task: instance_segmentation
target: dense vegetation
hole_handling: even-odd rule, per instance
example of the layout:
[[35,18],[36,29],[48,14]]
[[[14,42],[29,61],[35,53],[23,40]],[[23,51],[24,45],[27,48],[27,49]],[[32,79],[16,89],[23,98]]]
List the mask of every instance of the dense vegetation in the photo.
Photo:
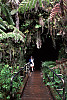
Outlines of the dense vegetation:
[[[66,61],[62,63],[63,62],[59,63],[51,61],[46,61],[42,63],[42,67],[43,77],[43,83],[44,81],[46,86],[50,86],[50,88],[51,88],[53,93],[52,93],[57,100],[65,99],[66,100],[67,98],[67,89],[66,88],[67,84],[66,81],[67,83],[66,78],[66,73],[65,75],[66,71],[64,68],[65,66],[66,68],[67,64]],[[63,94],[64,92],[62,91],[65,91],[65,93],[64,97]],[[57,75],[58,75],[58,76],[57,77]],[[63,80],[64,80],[64,81],[63,82]],[[66,85],[63,85],[64,84]],[[64,88],[65,88],[65,89],[64,90]]]
[[[7,64],[5,65],[3,62],[2,66],[0,63],[0,99],[3,100],[10,100],[10,88],[11,76],[12,76],[19,70],[19,66],[13,68],[11,67]],[[19,100],[20,96],[19,93],[17,96],[16,92],[17,94],[19,90],[21,85],[23,84],[22,79],[20,76],[19,74],[17,78],[15,77],[13,81],[13,86],[12,93],[14,96],[16,100]]]
[[[61,59],[62,57],[67,58],[67,21],[67,7],[66,9],[67,1],[65,0],[0,0],[0,98],[3,100],[4,100],[5,97],[5,100],[10,99],[10,80],[11,76],[15,74],[21,67],[23,67],[26,62],[28,56],[32,54],[33,51],[35,46],[37,46],[37,49],[40,49],[42,47],[42,43],[45,42],[45,37],[46,39],[49,35],[49,38],[51,38],[53,43],[53,46],[56,50],[56,46],[58,39],[59,41],[59,37],[61,38],[61,42],[59,44],[58,55],[58,59]],[[14,79],[13,88],[15,85],[16,89],[14,90],[13,91],[13,95],[18,88],[19,90],[19,87],[22,83],[18,75],[17,82]],[[8,96],[7,94],[8,92]],[[28,51],[30,52],[27,52]],[[18,100],[18,97],[17,98]]]

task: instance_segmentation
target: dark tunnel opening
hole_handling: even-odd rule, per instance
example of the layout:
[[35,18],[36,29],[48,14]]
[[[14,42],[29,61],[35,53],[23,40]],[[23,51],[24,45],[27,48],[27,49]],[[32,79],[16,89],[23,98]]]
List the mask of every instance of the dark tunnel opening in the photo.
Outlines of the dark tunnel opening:
[[37,49],[36,45],[34,51],[32,54],[34,58],[35,67],[36,69],[40,69],[41,65],[41,62],[44,61],[55,61],[57,58],[57,48],[56,50],[53,46],[52,39],[50,38],[46,38],[45,42],[43,43],[41,48],[39,49]]

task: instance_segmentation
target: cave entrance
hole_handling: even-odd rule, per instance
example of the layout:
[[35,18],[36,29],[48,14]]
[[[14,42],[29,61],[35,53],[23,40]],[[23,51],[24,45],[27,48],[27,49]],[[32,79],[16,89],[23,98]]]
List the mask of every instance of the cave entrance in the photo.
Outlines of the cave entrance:
[[44,61],[55,61],[57,58],[57,48],[56,50],[53,46],[53,43],[51,38],[48,37],[46,38],[44,43],[42,43],[42,47],[39,49],[37,49],[36,45],[35,48],[32,54],[34,58],[35,68],[36,69],[40,69],[41,67],[41,63]]

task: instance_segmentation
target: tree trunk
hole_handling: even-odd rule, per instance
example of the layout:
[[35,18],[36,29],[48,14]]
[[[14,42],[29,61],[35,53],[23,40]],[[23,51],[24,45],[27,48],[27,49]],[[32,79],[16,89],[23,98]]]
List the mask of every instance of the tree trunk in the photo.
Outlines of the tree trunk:
[[11,61],[11,47],[10,49],[10,63]]
[[[17,12],[15,17],[16,19],[16,27],[19,31],[19,13]],[[16,0],[16,8],[18,11],[19,4],[19,0]]]
[[[16,27],[19,31],[19,13],[17,12],[15,16],[16,22]],[[15,6],[18,11],[19,5],[19,0],[15,0],[16,4]],[[16,42],[18,42],[18,37],[17,35],[15,43]]]
[[16,27],[19,31],[19,15],[17,11],[16,16]]
[[60,0],[60,4],[62,16],[63,18],[64,14],[63,4],[63,0]]

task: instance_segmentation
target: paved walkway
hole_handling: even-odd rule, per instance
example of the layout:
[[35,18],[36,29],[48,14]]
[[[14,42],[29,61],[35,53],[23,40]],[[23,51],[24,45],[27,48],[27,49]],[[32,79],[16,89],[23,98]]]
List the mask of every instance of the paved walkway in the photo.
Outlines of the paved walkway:
[[50,94],[50,91],[49,90],[44,84],[41,77],[41,72],[40,71],[37,71],[33,72],[31,76],[29,78],[24,91],[22,97],[22,99],[20,100],[53,100]]

